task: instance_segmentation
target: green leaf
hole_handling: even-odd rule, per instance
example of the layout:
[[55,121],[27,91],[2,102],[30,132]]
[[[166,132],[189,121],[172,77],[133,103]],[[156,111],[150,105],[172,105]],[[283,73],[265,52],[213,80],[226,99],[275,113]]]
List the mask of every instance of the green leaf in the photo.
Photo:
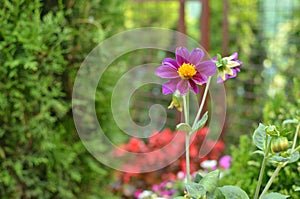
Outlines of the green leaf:
[[277,130],[276,126],[272,125],[268,125],[270,126],[266,126],[265,131],[267,134],[273,137],[273,136],[276,137],[280,135],[279,131]]
[[266,135],[265,130],[265,125],[264,125],[261,123],[260,123],[258,128],[254,131],[253,137],[253,141],[254,143],[259,149],[264,150],[265,146]]
[[295,151],[297,152],[292,153],[289,160],[289,163],[292,163],[298,161],[300,157],[299,151]]
[[249,198],[245,191],[240,188],[236,186],[224,186],[219,188],[225,197],[225,199],[249,199]]
[[208,117],[208,111],[206,111],[202,117],[197,123],[193,129],[192,128],[191,134],[195,133],[197,131],[203,127],[207,121]]
[[265,155],[264,152],[260,150],[257,150],[252,153],[254,154],[259,154],[264,156]]
[[218,188],[211,194],[207,194],[207,199],[225,199],[225,197],[219,188]]
[[285,162],[289,160],[289,158],[278,155],[280,154],[276,154],[274,155],[268,159],[268,161],[273,162]]
[[4,151],[0,146],[0,157],[1,159],[5,159],[6,156]]
[[300,186],[296,186],[294,189],[294,191],[300,191]]
[[199,183],[201,180],[202,179],[204,178],[198,173],[197,173],[195,178],[194,181],[195,183]]
[[221,54],[218,53],[217,56],[218,60],[221,60],[222,58]]
[[300,121],[296,119],[288,119],[283,121],[283,125],[290,124],[298,124]]
[[187,133],[191,132],[192,129],[190,125],[186,123],[179,123],[176,127],[177,130],[186,132]]
[[182,196],[178,196],[173,199],[186,199],[186,198]]
[[216,171],[213,171],[204,176],[200,181],[199,184],[203,186],[207,192],[211,193],[215,192],[214,191],[217,187],[217,186],[219,179],[220,171],[218,170],[214,170]]
[[290,196],[283,195],[279,193],[270,193],[265,195],[264,195],[260,198],[263,199],[285,199],[289,197]]
[[300,156],[299,152],[297,151],[291,154],[291,149],[290,149],[285,153],[290,155],[284,156],[284,157],[282,156],[278,153],[269,158],[269,161],[272,162],[287,162],[287,160],[290,164],[291,163],[295,162],[299,160]]
[[185,185],[187,191],[190,196],[194,198],[198,198],[197,199],[202,197],[206,195],[206,191],[204,187],[201,185],[197,183],[191,182]]

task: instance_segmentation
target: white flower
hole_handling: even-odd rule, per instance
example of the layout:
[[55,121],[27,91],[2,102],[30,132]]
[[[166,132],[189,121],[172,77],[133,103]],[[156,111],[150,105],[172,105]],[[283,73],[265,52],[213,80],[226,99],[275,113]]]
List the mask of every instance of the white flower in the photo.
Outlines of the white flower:
[[211,169],[216,167],[217,165],[217,161],[215,160],[205,160],[207,161],[203,161],[200,165],[202,168],[207,169]]
[[152,196],[151,195],[154,193],[152,191],[147,190],[143,191],[139,196],[138,199],[148,198]]

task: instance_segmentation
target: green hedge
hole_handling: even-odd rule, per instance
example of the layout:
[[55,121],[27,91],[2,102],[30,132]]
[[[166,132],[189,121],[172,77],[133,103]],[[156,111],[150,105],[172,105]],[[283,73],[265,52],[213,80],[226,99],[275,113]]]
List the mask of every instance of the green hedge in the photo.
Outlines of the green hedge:
[[[113,197],[108,195],[106,186],[111,178],[110,170],[100,164],[86,151],[78,137],[73,124],[71,112],[71,97],[73,78],[80,64],[92,48],[100,41],[114,33],[118,32],[122,26],[122,0],[111,1],[107,0],[60,1],[20,0],[3,0],[0,5],[0,126],[0,198],[98,198]],[[98,99],[104,101],[108,99]]]

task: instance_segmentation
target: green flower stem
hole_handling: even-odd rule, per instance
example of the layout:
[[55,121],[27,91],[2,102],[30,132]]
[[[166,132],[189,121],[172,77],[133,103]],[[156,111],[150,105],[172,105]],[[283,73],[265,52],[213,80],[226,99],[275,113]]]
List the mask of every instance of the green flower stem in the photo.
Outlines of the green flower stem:
[[272,175],[264,189],[261,194],[259,198],[261,198],[269,189],[273,182],[275,178],[283,167],[289,162],[286,162],[282,164],[279,164]]
[[298,124],[296,130],[294,137],[294,139],[292,147],[292,151],[295,149],[297,141],[298,134],[299,132],[300,124]]
[[263,177],[266,165],[268,155],[269,151],[268,138],[267,136],[266,139],[265,144],[266,148],[264,152],[264,157],[262,163],[261,170],[260,168],[259,178],[257,184],[255,193],[254,198],[254,199],[258,199],[260,189],[262,182]]
[[[190,174],[190,161],[189,152],[189,148],[190,142],[189,144],[190,138],[190,132],[186,132],[185,146],[186,158],[186,182],[190,182],[191,177]],[[189,124],[189,93],[188,93],[184,96],[183,97],[184,115],[185,119],[185,123]]]
[[291,153],[293,153],[299,150],[300,150],[300,146],[298,146],[298,147],[294,149]]
[[265,170],[267,159],[265,154],[263,160],[262,165],[260,171],[259,178],[257,183],[256,190],[254,197],[254,199],[258,199],[260,188],[262,183],[263,175]]
[[190,171],[190,164],[189,149],[189,143],[190,137],[189,133],[186,133],[186,140],[185,144],[186,150],[186,182],[190,182],[191,178]]
[[[268,191],[274,180],[276,176],[277,176],[281,169],[285,167],[289,162],[288,161],[280,164],[278,164],[278,165],[274,172],[273,173],[267,184],[262,192],[260,196],[260,198]],[[296,130],[293,143],[291,153],[292,154],[298,150],[299,146],[296,148],[297,137],[299,132],[300,126],[298,123]]]
[[193,128],[196,126],[198,119],[199,121],[200,115],[201,113],[205,103],[206,98],[209,88],[211,80],[212,77],[209,77],[207,82],[206,85],[204,93],[201,101],[200,106],[194,121],[193,124],[192,128]]

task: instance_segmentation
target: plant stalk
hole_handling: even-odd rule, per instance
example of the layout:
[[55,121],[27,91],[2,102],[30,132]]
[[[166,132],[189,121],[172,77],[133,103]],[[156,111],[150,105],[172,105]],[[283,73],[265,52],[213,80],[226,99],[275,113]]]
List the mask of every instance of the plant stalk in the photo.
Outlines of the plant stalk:
[[292,152],[296,147],[297,139],[299,131],[300,125],[300,124],[298,124],[296,130],[294,137],[294,139],[292,147]]
[[254,198],[254,199],[258,199],[259,197],[259,193],[261,186],[264,173],[267,161],[270,145],[269,143],[268,145],[268,134],[266,137],[264,147],[265,145],[264,153],[264,157],[263,159],[261,168],[258,181],[257,184],[255,193]]
[[192,128],[193,128],[196,126],[198,119],[199,121],[200,115],[204,106],[207,95],[209,88],[211,80],[212,77],[209,77],[207,82],[206,85],[204,93],[201,101],[200,106],[194,121],[193,124]]
[[272,175],[264,189],[261,194],[259,198],[261,198],[269,189],[273,182],[275,178],[283,167],[288,163],[286,162],[283,164],[279,164]]
[[[186,160],[186,182],[190,182],[191,178],[190,173],[190,159],[189,154],[190,136],[190,132],[186,132],[185,144]],[[183,98],[184,111],[185,123],[189,124],[189,93],[187,93]]]
[[265,154],[263,159],[262,164],[259,175],[259,178],[257,184],[255,193],[254,198],[254,199],[258,199],[260,188],[262,183],[263,175],[265,170],[267,159],[267,154]]

